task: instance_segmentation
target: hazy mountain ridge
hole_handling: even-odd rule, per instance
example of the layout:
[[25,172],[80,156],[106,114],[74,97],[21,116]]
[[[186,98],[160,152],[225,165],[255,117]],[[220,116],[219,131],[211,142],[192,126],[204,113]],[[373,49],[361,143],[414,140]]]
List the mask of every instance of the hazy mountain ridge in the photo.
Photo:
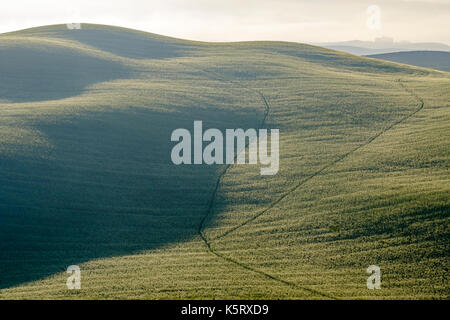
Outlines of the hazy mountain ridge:
[[442,43],[421,43],[399,42],[395,42],[390,39],[385,40],[381,39],[378,41],[359,41],[359,40],[339,42],[329,43],[318,43],[317,45],[327,48],[346,52],[362,56],[365,55],[381,54],[404,51],[441,51],[450,52],[450,46]]

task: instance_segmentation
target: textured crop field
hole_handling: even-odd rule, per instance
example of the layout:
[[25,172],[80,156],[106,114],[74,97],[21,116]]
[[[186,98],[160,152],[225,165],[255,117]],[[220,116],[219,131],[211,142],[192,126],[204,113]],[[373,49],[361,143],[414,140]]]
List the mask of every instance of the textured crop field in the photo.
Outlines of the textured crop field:
[[[126,29],[95,25],[82,25],[82,30],[68,30],[64,24],[0,34],[0,299],[221,299],[449,299],[450,146],[450,73],[365,58],[307,45],[279,42],[207,43],[185,41]],[[193,127],[193,120],[202,120],[205,128],[275,128],[280,130],[280,170],[275,176],[261,176],[257,165],[174,165],[170,160],[172,130]],[[366,289],[366,267],[378,264],[382,273],[382,290]],[[76,264],[81,267],[82,290],[66,290],[67,266]]]

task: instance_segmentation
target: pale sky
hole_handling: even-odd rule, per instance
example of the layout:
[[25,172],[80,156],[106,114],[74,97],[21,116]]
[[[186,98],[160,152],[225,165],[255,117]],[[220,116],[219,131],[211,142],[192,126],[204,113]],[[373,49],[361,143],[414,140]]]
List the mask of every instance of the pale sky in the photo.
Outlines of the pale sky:
[[121,26],[186,39],[209,41],[275,40],[302,42],[333,42],[349,40],[372,40],[377,37],[390,37],[398,41],[450,43],[450,0],[253,0],[96,0],[2,0],[0,4],[0,33],[38,26],[74,22],[94,23]]

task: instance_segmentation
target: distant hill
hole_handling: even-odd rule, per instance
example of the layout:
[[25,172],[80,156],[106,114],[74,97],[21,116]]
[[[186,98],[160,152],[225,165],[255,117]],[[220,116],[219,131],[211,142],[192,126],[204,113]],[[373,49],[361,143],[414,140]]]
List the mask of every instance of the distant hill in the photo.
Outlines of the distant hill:
[[450,52],[434,51],[408,51],[406,52],[395,52],[382,54],[368,55],[368,57],[380,59],[395,62],[429,68],[450,72]]
[[440,43],[418,43],[400,42],[388,41],[391,39],[383,39],[376,41],[361,41],[357,40],[351,41],[328,43],[318,43],[317,45],[327,48],[358,55],[368,55],[388,53],[404,51],[441,51],[450,52],[450,46]]

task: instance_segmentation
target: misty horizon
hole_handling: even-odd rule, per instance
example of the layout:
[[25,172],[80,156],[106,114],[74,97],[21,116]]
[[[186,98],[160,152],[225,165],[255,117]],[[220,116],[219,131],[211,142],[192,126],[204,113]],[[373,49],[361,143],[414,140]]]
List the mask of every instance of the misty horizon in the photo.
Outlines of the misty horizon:
[[180,0],[157,1],[147,1],[133,0],[126,3],[119,1],[98,1],[94,3],[85,0],[75,1],[63,1],[45,0],[39,3],[25,0],[5,3],[0,12],[0,34],[40,26],[71,23],[84,23],[108,25],[129,28],[183,39],[212,42],[259,41],[284,41],[304,43],[322,43],[356,41],[375,41],[380,38],[393,39],[394,43],[435,43],[450,44],[450,0],[405,0],[355,1],[349,0],[339,1],[323,0],[311,2],[302,0],[297,1],[291,0],[276,1],[272,0],[242,2],[233,0],[229,1],[215,1],[195,0],[188,3]]

